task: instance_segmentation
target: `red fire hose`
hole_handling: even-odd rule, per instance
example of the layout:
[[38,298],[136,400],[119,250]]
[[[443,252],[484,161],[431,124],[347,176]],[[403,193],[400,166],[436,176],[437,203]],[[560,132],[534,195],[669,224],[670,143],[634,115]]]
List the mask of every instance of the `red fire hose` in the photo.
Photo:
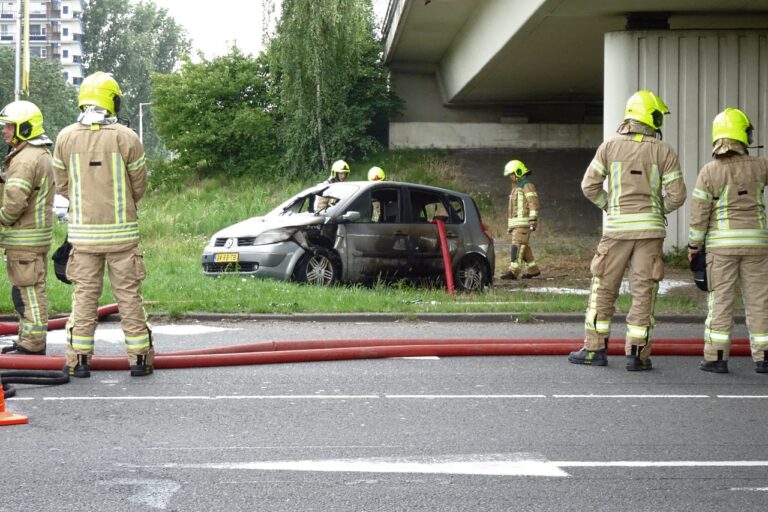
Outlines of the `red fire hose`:
[[[424,339],[403,338],[397,339],[334,340],[280,340],[156,354],[155,367],[159,369],[264,364],[400,357],[434,356],[445,357],[468,356],[551,355],[566,355],[582,346],[582,339],[513,339],[505,338],[483,339]],[[64,364],[64,356],[0,355],[0,368],[43,370],[60,370]],[[703,341],[693,338],[661,338],[653,341],[653,355],[701,356],[703,350]],[[91,370],[127,370],[129,366],[126,356],[95,356],[91,362]],[[747,356],[751,354],[748,339],[737,339],[732,341],[730,356]],[[614,339],[609,342],[608,355],[624,355],[624,339]],[[18,332],[18,324],[0,323],[0,334],[10,334]],[[117,305],[99,307],[99,316],[117,313]],[[64,327],[67,318],[49,320],[49,330]]]
[[454,285],[453,274],[446,233],[444,220],[437,218],[433,218],[432,222],[436,224],[440,241],[445,275],[446,279],[447,289],[449,294],[454,294]]

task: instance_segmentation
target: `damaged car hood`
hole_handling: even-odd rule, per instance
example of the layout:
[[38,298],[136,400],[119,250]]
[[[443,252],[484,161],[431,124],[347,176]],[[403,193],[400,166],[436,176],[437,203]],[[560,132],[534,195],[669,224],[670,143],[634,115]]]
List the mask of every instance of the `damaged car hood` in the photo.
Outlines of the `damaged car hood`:
[[324,216],[320,216],[313,214],[295,214],[297,215],[274,216],[265,216],[253,217],[233,225],[227,227],[218,232],[215,236],[219,238],[228,238],[235,237],[256,236],[266,231],[284,228],[298,228],[311,225],[323,224],[327,222],[328,218]]

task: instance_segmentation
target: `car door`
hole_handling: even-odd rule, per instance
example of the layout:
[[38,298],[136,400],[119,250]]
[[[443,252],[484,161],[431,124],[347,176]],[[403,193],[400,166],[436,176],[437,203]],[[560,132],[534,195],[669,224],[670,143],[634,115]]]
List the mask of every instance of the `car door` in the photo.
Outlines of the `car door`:
[[344,224],[343,257],[346,279],[350,281],[373,280],[380,278],[391,279],[405,276],[408,266],[408,234],[402,222],[402,199],[401,186],[383,185],[370,188],[352,202],[347,211],[358,211],[361,215],[359,220]]
[[408,205],[410,258],[409,263],[411,276],[421,278],[438,277],[444,275],[444,268],[441,245],[437,227],[432,219],[438,218],[444,220],[449,251],[452,261],[456,254],[460,235],[460,227],[445,196],[441,192],[409,186],[408,193]]

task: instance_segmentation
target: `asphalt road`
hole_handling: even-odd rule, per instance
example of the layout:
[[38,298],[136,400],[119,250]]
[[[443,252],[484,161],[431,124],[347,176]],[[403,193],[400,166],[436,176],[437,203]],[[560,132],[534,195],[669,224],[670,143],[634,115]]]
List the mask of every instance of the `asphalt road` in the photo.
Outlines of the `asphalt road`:
[[[53,387],[17,385],[18,396],[6,402],[7,410],[29,416],[29,425],[0,427],[0,510],[181,511],[507,511],[609,510],[614,511],[689,511],[764,510],[768,497],[768,450],[765,443],[768,419],[768,376],[756,374],[748,358],[733,359],[729,375],[708,374],[697,370],[698,357],[655,356],[653,372],[626,373],[622,358],[614,357],[605,369],[571,365],[563,357],[502,357],[387,359],[166,370],[145,378],[130,378],[127,372],[94,372],[92,377]],[[578,323],[529,324],[453,322],[207,322],[155,326],[155,339],[160,352],[279,339],[581,337]],[[97,354],[122,354],[119,325],[106,323],[97,332]],[[671,337],[700,336],[700,324],[662,324],[656,335]],[[63,353],[63,334],[56,332],[49,336],[49,354]]]

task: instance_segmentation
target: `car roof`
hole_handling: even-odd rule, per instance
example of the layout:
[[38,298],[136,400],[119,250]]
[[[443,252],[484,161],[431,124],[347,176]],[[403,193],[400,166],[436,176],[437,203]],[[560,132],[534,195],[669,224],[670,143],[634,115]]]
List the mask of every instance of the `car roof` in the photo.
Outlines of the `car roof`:
[[468,194],[454,190],[428,185],[408,182],[389,181],[386,180],[382,181],[345,181],[341,183],[347,183],[359,185],[363,189],[367,189],[382,188],[396,186],[406,186],[412,188],[417,188],[423,190],[465,197],[470,197]]

